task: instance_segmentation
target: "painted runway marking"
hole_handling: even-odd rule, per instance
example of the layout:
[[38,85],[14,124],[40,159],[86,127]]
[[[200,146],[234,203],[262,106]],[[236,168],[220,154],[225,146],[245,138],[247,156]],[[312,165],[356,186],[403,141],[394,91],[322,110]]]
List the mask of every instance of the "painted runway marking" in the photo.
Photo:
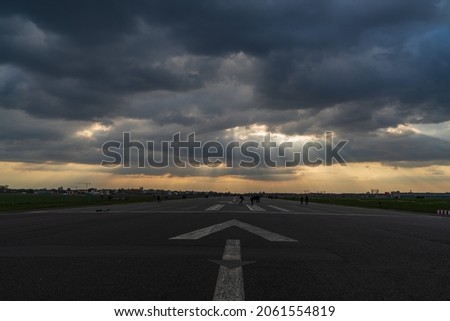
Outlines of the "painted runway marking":
[[241,261],[240,240],[227,240],[221,261],[213,261],[220,265],[217,281],[213,298],[214,301],[241,301],[245,300],[244,290],[243,273],[242,265],[250,263]]
[[256,205],[245,205],[252,211],[266,211],[266,210]]
[[215,205],[210,207],[205,210],[207,211],[217,211],[224,207],[226,205],[222,204],[217,204]]
[[228,221],[197,230],[177,236],[170,238],[172,240],[196,240],[214,233],[221,231],[230,227],[238,227],[249,232],[259,236],[267,240],[274,242],[297,242],[297,240],[263,229],[234,219]]
[[283,212],[290,212],[289,210],[275,206],[271,205],[266,205],[268,206],[275,209],[279,210]]

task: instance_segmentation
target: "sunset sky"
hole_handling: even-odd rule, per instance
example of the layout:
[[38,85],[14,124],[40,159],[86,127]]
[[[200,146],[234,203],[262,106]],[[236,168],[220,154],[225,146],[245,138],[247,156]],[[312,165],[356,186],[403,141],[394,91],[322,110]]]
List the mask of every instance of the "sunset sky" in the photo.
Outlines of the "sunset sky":
[[[0,184],[18,188],[84,187],[83,182],[90,182],[93,187],[136,187],[187,190],[294,192],[365,192],[375,188],[381,191],[415,191],[450,192],[450,4],[445,0],[361,0],[319,1],[315,0],[179,1],[39,1],[5,0],[0,2]],[[270,133],[277,143],[290,142],[322,141],[326,131],[334,131],[335,138],[349,141],[342,150],[347,166],[238,168],[143,168],[101,167],[102,145],[109,140],[121,141],[124,132],[130,132],[134,140],[161,142],[180,132],[183,138],[194,131],[199,141],[262,141],[265,134]]]

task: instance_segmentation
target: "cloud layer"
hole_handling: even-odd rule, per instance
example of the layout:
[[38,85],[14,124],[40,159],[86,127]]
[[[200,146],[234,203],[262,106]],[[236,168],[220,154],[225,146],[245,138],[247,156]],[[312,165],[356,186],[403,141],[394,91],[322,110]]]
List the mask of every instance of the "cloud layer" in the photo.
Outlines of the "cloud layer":
[[[196,132],[200,138],[227,140],[231,129],[259,126],[287,137],[322,135],[324,131],[335,131],[339,137],[352,140],[346,151],[351,162],[376,161],[389,164],[445,163],[450,151],[449,130],[442,130],[442,135],[429,135],[422,125],[441,124],[447,128],[450,114],[450,4],[446,1],[399,0],[337,1],[165,1],[2,1],[0,8],[0,158],[4,161],[98,163],[101,144],[108,139],[119,139],[124,131],[132,131],[138,139],[169,139],[174,132]],[[172,175],[184,175],[175,170]]]

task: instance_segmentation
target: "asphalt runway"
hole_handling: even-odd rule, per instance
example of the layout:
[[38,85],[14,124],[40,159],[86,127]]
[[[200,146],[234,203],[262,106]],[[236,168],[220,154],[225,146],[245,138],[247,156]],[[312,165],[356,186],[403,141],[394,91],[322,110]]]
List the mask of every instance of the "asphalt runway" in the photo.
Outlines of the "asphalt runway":
[[124,205],[0,214],[0,300],[211,300],[216,299],[275,300],[450,300],[450,218],[401,212],[317,204],[301,205],[297,202],[263,199],[253,207],[248,202],[241,206],[229,198],[192,199]]

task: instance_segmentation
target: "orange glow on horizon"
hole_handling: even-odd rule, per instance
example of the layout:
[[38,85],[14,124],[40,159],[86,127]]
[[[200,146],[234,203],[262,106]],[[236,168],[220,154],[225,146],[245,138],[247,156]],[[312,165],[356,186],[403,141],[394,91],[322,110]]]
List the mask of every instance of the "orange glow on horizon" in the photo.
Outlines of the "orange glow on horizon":
[[[132,188],[143,187],[147,189],[188,190],[207,191],[212,190],[222,192],[288,192],[301,193],[307,190],[312,192],[323,191],[332,193],[349,192],[358,192],[362,193],[375,189],[385,192],[400,190],[407,192],[411,190],[418,192],[450,192],[449,180],[450,176],[450,166],[434,166],[411,168],[384,166],[378,163],[351,163],[346,167],[337,166],[325,167],[301,167],[294,169],[292,174],[273,175],[274,179],[256,179],[249,176],[226,175],[214,177],[210,175],[200,176],[188,176],[184,177],[167,175],[120,174],[114,173],[111,169],[103,168],[97,165],[43,163],[43,164],[7,162],[2,162],[2,180],[1,184],[8,185],[12,188],[56,188],[60,186],[73,189],[82,187],[78,182],[90,182],[92,187],[101,188]],[[216,169],[207,169],[213,171]]]

